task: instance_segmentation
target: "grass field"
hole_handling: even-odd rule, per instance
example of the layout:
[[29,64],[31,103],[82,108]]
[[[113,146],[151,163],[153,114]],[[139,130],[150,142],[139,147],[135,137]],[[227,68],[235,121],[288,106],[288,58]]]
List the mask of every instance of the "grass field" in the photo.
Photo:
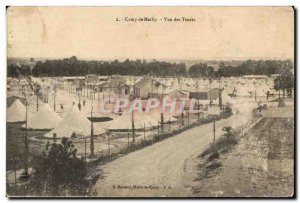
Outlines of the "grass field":
[[26,132],[29,139],[29,154],[30,161],[34,154],[35,155],[41,152],[46,145],[47,140],[30,139],[31,138],[38,137],[46,133],[48,131],[24,131],[21,127],[23,123],[13,123],[15,124],[8,123],[6,126],[7,130],[6,137],[6,147],[7,145],[6,152],[7,170],[12,170],[13,168],[13,160],[15,156],[16,169],[20,169],[23,165],[24,156],[25,144],[24,140],[25,136]]

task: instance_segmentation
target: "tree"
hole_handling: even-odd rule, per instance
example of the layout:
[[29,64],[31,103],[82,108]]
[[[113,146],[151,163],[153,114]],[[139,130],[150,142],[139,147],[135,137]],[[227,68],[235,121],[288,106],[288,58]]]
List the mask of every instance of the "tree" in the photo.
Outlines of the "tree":
[[20,65],[10,64],[11,65],[7,66],[7,76],[10,77],[18,77],[22,75],[25,76],[29,76],[31,72],[30,67],[27,65],[23,65],[23,64],[19,66]]
[[285,97],[285,93],[286,91],[289,96],[292,96],[292,91],[294,87],[294,74],[288,69],[285,68],[281,70],[281,74],[275,79],[274,84],[274,89],[278,91],[280,91],[280,89],[283,93],[283,98]]
[[222,135],[225,136],[227,139],[233,135],[233,128],[230,126],[225,126],[221,129],[226,133],[224,134]]
[[190,67],[189,71],[189,75],[193,77],[213,77],[214,75],[214,69],[212,67],[208,66],[207,65],[206,63],[202,64],[203,63],[198,63],[200,64],[195,64]]
[[87,166],[83,158],[79,159],[76,155],[77,150],[74,148],[74,144],[69,140],[67,138],[63,138],[60,144],[53,143],[48,153],[44,152],[42,156],[37,157],[35,160],[35,165],[34,172],[30,181],[30,189],[33,195],[42,196],[85,196],[90,194],[92,190],[90,190],[92,182],[95,183],[99,176],[92,178],[93,181],[89,181],[87,178],[88,174]]

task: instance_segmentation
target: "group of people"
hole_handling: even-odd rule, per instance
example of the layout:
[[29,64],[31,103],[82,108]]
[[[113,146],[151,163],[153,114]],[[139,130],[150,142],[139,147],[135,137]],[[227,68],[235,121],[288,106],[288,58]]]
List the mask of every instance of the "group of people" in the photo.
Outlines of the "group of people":
[[[79,100],[78,106],[77,104],[79,110],[81,111],[81,104]],[[83,108],[85,105],[86,101],[84,99],[83,102]],[[75,104],[75,102],[73,102],[73,107]]]
[[[78,105],[77,105],[79,110],[81,111],[81,106],[82,108],[80,101],[79,101]],[[60,109],[63,110],[64,108],[63,104],[60,104]],[[86,102],[84,99],[82,103],[83,105],[84,108],[86,103]],[[72,102],[73,107],[76,103],[74,102]]]

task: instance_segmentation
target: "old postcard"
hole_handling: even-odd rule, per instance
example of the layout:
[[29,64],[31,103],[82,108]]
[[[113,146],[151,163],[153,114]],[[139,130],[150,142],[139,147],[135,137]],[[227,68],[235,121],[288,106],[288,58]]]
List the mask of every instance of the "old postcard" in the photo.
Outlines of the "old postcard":
[[99,197],[135,197],[168,198],[175,197],[192,198],[215,197],[294,197],[295,165],[295,119],[294,11],[293,7],[55,7],[23,7],[9,6],[6,11],[7,22],[6,149],[6,193],[8,197]]

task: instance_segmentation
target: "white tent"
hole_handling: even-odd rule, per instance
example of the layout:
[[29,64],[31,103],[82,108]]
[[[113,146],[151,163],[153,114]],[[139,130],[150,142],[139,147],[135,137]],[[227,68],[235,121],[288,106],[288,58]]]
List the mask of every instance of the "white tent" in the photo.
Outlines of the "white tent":
[[225,91],[227,90],[223,90],[222,94],[221,95],[222,99],[222,103],[225,104],[233,104],[234,103],[232,99],[230,99],[232,98],[228,96],[228,92]]
[[[154,108],[150,109],[149,114],[148,112],[148,116],[149,116],[154,120],[157,122],[157,121],[161,121],[161,114],[160,107],[158,108]],[[164,117],[164,122],[169,122],[167,121],[173,122],[177,120],[177,119],[170,115],[170,112],[168,112],[167,108],[163,115]]]
[[[70,137],[74,134],[81,137],[90,136],[91,132],[91,122],[79,111],[77,107],[73,107],[71,111],[66,114],[63,119],[57,127],[45,135],[45,137],[52,137],[55,132],[58,138],[63,137]],[[99,134],[105,133],[105,129],[102,129],[102,133],[98,128],[97,130]]]
[[[132,128],[132,113],[126,110],[126,111],[122,112],[124,113],[116,119],[112,121],[111,122],[108,128],[108,129],[113,130],[125,130],[127,129],[131,130]],[[134,111],[134,123],[135,129],[143,129],[145,125],[145,128],[153,128],[151,127],[157,126],[157,121],[155,120],[146,113],[144,112],[140,112],[136,111],[135,113]]]
[[[53,111],[51,107],[47,104],[44,104],[39,107],[39,111],[31,112],[28,115],[27,124],[27,128],[30,129],[52,129],[58,126],[62,119],[58,114]],[[25,127],[25,124],[22,126]]]
[[144,124],[146,128],[151,128],[158,125],[157,121],[155,120],[151,117],[145,112],[139,113],[141,112],[135,112],[134,117],[135,121],[138,121],[140,126],[141,125],[144,126]]
[[[110,130],[121,130],[132,129],[132,114],[127,111],[124,111],[122,115],[118,117],[114,120],[110,122],[110,124],[108,128]],[[135,122],[135,129],[140,129],[144,127],[139,124],[141,123]]]
[[248,96],[249,98],[250,94],[248,91],[247,87],[244,85],[238,85],[234,88],[236,88],[236,95],[239,96],[244,97]]
[[22,122],[26,121],[26,108],[19,99],[16,99],[13,103],[7,110],[7,122]]

